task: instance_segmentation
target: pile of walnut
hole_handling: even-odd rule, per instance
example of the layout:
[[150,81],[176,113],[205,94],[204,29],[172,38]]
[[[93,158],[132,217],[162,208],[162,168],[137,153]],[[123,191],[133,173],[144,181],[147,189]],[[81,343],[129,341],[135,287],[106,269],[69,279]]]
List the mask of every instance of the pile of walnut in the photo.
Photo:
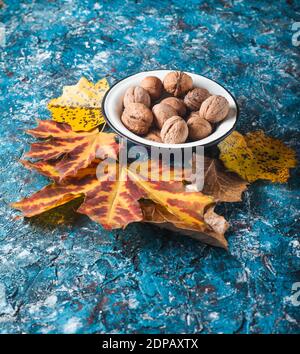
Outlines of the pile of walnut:
[[171,144],[176,144],[203,139],[211,134],[213,130],[213,124],[217,123],[225,119],[229,111],[229,103],[223,96],[211,95],[205,88],[193,88],[193,81],[190,76],[182,72],[170,72],[165,77],[163,82],[158,78],[153,76],[149,76],[143,79],[140,86],[130,87],[126,92],[123,100],[124,110],[121,117],[123,124],[132,132],[149,140]]

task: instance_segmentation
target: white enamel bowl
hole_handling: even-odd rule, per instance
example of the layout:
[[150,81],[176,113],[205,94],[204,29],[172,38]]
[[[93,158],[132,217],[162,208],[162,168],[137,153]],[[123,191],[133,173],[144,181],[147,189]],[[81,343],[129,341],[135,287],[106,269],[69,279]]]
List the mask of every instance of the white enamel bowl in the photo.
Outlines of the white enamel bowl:
[[211,94],[224,96],[228,100],[230,107],[229,113],[226,119],[217,124],[212,134],[205,138],[197,141],[180,144],[165,144],[148,140],[133,133],[124,126],[121,120],[121,116],[123,108],[122,100],[127,89],[132,86],[139,86],[143,78],[147,76],[155,76],[163,80],[167,73],[171,72],[173,70],[156,70],[152,71],[141,72],[125,78],[113,85],[107,92],[102,102],[102,111],[107,122],[114,131],[118,134],[137,144],[143,145],[149,147],[153,146],[163,148],[192,148],[198,146],[211,146],[217,144],[232,132],[238,120],[239,110],[237,102],[231,93],[215,81],[201,75],[185,72],[193,78],[194,87],[199,87],[207,89]]

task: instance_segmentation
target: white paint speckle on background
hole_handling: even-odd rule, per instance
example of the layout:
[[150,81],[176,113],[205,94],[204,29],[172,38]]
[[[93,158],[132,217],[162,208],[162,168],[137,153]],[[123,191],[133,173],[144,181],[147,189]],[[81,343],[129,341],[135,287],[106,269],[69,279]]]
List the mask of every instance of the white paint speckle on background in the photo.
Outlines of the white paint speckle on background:
[[292,240],[290,243],[291,246],[294,254],[296,255],[296,257],[300,258],[300,244],[298,240]]
[[156,39],[155,38],[152,38],[148,39],[148,44],[151,45],[157,45],[158,43]]
[[21,259],[23,258],[27,258],[30,254],[31,253],[27,250],[24,250],[18,254],[17,257],[17,258]]
[[0,283],[0,313],[5,314],[13,314],[13,309],[11,305],[7,302],[6,297],[6,289],[4,285],[5,284]]
[[209,315],[209,318],[212,320],[218,320],[219,318],[219,313],[215,312],[211,312]]
[[128,307],[131,309],[136,309],[138,307],[139,303],[136,299],[129,299],[128,302]]
[[288,315],[290,314],[286,314],[286,316],[285,316],[288,322],[289,321],[291,323],[298,324],[297,320],[293,318],[290,316]]
[[68,334],[72,334],[77,332],[77,331],[81,326],[82,325],[80,319],[76,317],[71,317],[64,326],[63,329],[63,333]]
[[57,296],[55,295],[51,295],[47,297],[44,303],[45,306],[50,307],[54,307],[56,305],[57,301]]

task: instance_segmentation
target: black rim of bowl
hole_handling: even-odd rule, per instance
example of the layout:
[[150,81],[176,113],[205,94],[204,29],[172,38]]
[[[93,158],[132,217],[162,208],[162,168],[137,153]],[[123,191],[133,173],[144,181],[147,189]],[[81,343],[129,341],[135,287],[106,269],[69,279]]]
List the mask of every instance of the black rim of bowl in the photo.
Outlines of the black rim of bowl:
[[[105,111],[104,107],[107,96],[114,87],[124,80],[142,72],[136,72],[138,73],[129,75],[118,81],[113,84],[105,94],[102,101],[101,107],[102,113],[104,117],[106,122],[111,128],[114,131],[120,136],[138,145],[149,147],[154,147],[149,139],[149,144],[140,142],[130,138],[126,135],[117,129],[109,119]],[[237,101],[230,91],[217,81],[210,78],[204,75],[193,73],[193,74],[201,76],[210,80],[216,83],[220,86],[231,96],[235,103],[236,107],[236,119],[234,124],[230,130],[229,130],[223,135],[217,139],[209,143],[196,145],[191,148],[195,148],[198,146],[208,147],[216,145],[221,141],[225,139],[229,135],[230,135],[235,128],[239,117],[240,110]],[[149,70],[141,71],[143,72],[162,71],[171,71],[168,69],[152,69],[154,70]],[[179,149],[184,149],[184,146],[178,146]],[[164,148],[169,149],[169,146],[163,147],[163,146],[159,148]]]

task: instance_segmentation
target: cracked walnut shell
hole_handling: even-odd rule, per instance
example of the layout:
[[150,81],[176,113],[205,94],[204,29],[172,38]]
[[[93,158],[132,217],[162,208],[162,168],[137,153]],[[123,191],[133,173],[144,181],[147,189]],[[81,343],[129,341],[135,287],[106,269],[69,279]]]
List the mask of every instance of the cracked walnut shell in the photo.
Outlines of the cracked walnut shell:
[[131,103],[125,108],[121,117],[121,120],[127,129],[134,133],[138,135],[144,135],[148,132],[153,120],[153,115],[151,111],[148,107],[141,103]]
[[178,97],[182,96],[187,92],[193,88],[193,82],[192,78],[188,75],[182,72],[178,71],[174,72],[171,72],[166,75],[163,81],[163,84],[166,91],[176,97]]

